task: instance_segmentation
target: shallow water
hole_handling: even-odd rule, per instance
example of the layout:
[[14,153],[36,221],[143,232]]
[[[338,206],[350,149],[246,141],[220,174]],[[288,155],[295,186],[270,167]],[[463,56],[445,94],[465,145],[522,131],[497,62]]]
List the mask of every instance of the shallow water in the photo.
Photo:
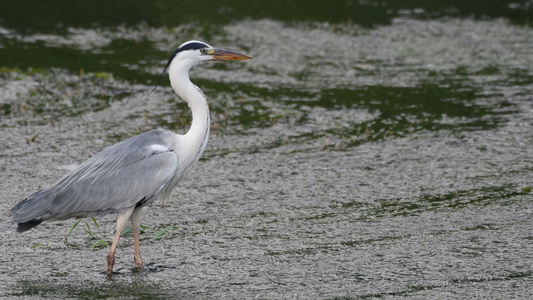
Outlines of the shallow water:
[[[178,299],[205,298],[347,299],[400,298],[528,298],[533,277],[532,191],[533,159],[533,36],[530,1],[483,6],[483,10],[457,4],[424,7],[408,2],[402,7],[369,1],[362,4],[336,3],[329,8],[307,4],[291,18],[280,12],[280,3],[258,7],[236,1],[203,14],[187,2],[180,8],[197,13],[202,22],[189,16],[177,21],[166,8],[145,12],[142,1],[130,6],[129,18],[118,22],[104,15],[96,22],[87,17],[68,18],[67,10],[54,10],[58,15],[34,24],[4,8],[0,22],[0,199],[2,242],[0,246],[0,297],[17,299],[64,298]],[[205,64],[191,71],[191,78],[209,98],[213,125],[209,145],[201,161],[169,198],[144,210],[141,249],[147,270],[142,274],[134,273],[132,235],[123,236],[117,252],[116,274],[111,282],[105,279],[105,259],[108,249],[97,241],[111,242],[114,224],[112,216],[97,220],[101,230],[90,220],[82,221],[64,243],[73,220],[46,223],[24,234],[17,234],[8,218],[11,207],[30,194],[52,183],[74,166],[110,145],[156,126],[185,132],[191,119],[187,107],[171,91],[167,80],[149,96],[171,50],[187,39],[199,39],[219,47],[251,54],[253,61]],[[71,11],[86,9],[88,17],[96,13],[94,9],[73,7]]]

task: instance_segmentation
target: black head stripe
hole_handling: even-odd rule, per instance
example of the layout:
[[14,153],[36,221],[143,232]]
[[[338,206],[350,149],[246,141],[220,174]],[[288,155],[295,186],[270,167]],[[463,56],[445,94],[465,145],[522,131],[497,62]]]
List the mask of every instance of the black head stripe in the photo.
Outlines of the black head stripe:
[[197,50],[205,48],[209,48],[209,46],[203,43],[199,42],[190,42],[176,49],[171,56],[167,64],[167,68],[169,66],[171,61],[174,59],[177,54],[183,51],[192,50]]
[[178,53],[182,51],[191,50],[196,50],[204,48],[209,48],[209,46],[204,43],[198,42],[191,42],[182,46],[175,51],[175,53]]
[[154,91],[161,81],[170,64],[177,54],[183,51],[192,50],[197,50],[210,47],[207,44],[199,42],[190,42],[178,48],[173,52],[164,69],[159,80],[158,81],[156,85],[149,94],[149,95]]

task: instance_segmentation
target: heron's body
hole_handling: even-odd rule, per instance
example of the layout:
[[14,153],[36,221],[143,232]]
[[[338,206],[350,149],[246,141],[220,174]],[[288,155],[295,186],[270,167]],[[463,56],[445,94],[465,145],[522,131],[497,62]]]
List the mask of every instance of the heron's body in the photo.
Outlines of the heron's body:
[[139,228],[142,208],[162,196],[168,196],[180,179],[190,171],[202,154],[207,144],[210,126],[209,110],[204,94],[189,79],[188,72],[194,66],[208,60],[230,60],[249,59],[250,57],[235,53],[214,49],[202,42],[192,41],[183,44],[174,52],[167,66],[172,87],[179,96],[188,103],[192,113],[193,121],[188,132],[182,135],[163,129],[151,130],[109,147],[83,163],[50,187],[32,194],[13,208],[13,222],[18,223],[18,232],[25,232],[44,221],[95,216],[118,212],[116,235],[108,257],[108,266],[107,275],[111,275],[114,262],[114,253],[121,231],[127,220],[131,219],[134,231],[135,257],[135,266],[142,268],[139,247]]
[[[13,217],[13,221],[23,226],[24,222],[46,220],[60,220],[75,217],[88,217],[116,212],[122,209],[149,204],[157,197],[167,195],[186,172],[180,167],[193,165],[187,161],[197,160],[177,153],[188,153],[179,146],[187,144],[182,142],[184,137],[168,130],[156,129],[141,134],[114,145],[99,153],[82,164],[50,187],[33,194],[14,208],[17,213]],[[201,148],[197,150],[201,155]]]

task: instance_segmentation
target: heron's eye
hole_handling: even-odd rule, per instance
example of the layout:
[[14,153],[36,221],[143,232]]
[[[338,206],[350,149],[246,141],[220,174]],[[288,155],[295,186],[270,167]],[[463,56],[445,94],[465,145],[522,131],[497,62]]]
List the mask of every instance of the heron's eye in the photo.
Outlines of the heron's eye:
[[207,54],[207,49],[204,48],[200,50],[202,54]]

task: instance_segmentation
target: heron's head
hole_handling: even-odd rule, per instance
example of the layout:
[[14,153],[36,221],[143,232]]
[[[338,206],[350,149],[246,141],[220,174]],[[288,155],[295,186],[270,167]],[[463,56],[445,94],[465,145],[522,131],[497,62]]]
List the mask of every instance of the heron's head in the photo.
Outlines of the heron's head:
[[214,48],[204,42],[193,40],[182,44],[174,51],[164,69],[160,79],[154,88],[150,93],[152,93],[158,85],[166,71],[172,66],[188,73],[189,69],[199,64],[209,61],[236,60],[244,60],[251,59],[252,57],[242,54],[225,50]]
[[184,43],[177,48],[172,55],[169,60],[169,64],[176,60],[179,61],[189,61],[195,65],[204,62],[208,61],[229,60],[242,60],[251,59],[251,57],[249,56],[233,52],[214,48],[207,44],[203,42],[193,40]]

